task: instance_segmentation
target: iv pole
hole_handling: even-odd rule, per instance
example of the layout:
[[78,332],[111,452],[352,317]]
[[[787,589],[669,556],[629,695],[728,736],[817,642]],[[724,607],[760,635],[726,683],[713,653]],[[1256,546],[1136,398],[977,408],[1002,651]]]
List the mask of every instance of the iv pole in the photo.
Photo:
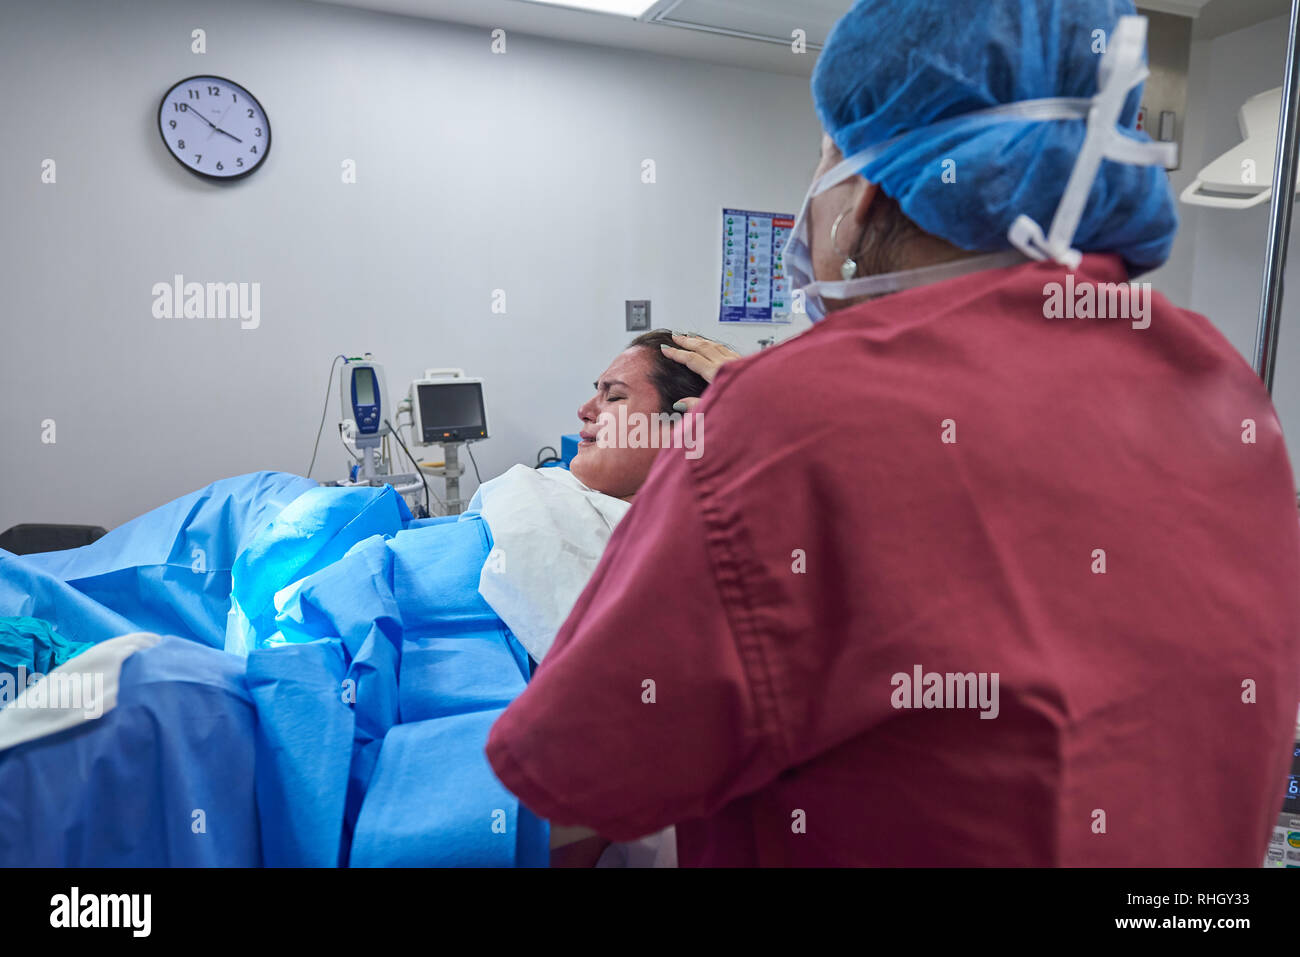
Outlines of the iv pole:
[[1273,385],[1284,281],[1283,273],[1286,261],[1295,195],[1300,127],[1300,0],[1292,0],[1285,79],[1283,87],[1270,207],[1270,216],[1262,294],[1257,332],[1254,367],[1271,395]]

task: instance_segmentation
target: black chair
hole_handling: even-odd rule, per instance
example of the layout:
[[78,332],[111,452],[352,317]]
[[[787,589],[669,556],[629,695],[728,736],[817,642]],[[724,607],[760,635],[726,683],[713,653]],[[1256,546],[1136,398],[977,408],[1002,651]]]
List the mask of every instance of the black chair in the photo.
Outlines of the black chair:
[[18,524],[0,534],[0,548],[15,554],[21,555],[70,549],[90,544],[106,534],[106,530],[98,526],[58,524]]

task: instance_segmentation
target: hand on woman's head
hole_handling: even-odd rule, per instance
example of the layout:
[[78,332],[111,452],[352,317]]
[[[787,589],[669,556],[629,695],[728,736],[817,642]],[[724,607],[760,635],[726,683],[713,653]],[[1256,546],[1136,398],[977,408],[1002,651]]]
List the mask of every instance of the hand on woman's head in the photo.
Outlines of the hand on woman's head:
[[[665,356],[691,370],[706,382],[712,382],[719,368],[726,363],[742,357],[726,345],[706,338],[679,333],[672,333],[673,346],[662,345],[661,350]],[[700,400],[697,394],[678,396],[672,407],[681,412],[690,411]]]

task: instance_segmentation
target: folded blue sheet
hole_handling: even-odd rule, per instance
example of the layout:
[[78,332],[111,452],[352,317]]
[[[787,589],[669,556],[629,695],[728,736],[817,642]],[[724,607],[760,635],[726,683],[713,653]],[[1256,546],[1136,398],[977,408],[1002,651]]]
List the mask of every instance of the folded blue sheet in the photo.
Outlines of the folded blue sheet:
[[256,866],[261,863],[258,814],[253,792],[254,756],[251,744],[257,719],[238,658],[182,638],[166,638],[156,646],[132,654],[122,665],[117,706],[97,720],[0,752],[0,866],[81,867],[186,866]]
[[0,551],[0,615],[24,615],[57,622],[61,633],[69,639],[94,643],[132,631],[145,631],[186,638],[217,648],[223,648],[231,594],[231,571],[236,558],[276,515],[318,483],[285,473],[262,472],[219,481],[149,512],[113,530],[89,546],[62,551],[21,556]]
[[[0,865],[202,864],[304,866],[478,865],[545,866],[549,830],[497,783],[482,752],[492,720],[527,684],[528,657],[476,592],[478,576],[493,539],[476,512],[455,520],[415,521],[391,488],[326,489],[294,475],[260,473],[222,481],[147,514],[79,550],[23,557],[0,552],[0,615],[32,615],[57,623],[62,635],[92,643],[136,630],[180,636],[126,661],[118,707],[99,720],[0,753],[0,820],[36,820],[51,838],[40,844],[0,836]],[[122,808],[134,800],[177,822],[199,796],[215,809],[233,839],[205,843],[179,839],[164,827],[147,829]],[[153,660],[152,679],[144,685],[126,678]],[[95,772],[94,755],[111,769],[121,752],[121,773]],[[190,706],[205,719],[186,720]]]

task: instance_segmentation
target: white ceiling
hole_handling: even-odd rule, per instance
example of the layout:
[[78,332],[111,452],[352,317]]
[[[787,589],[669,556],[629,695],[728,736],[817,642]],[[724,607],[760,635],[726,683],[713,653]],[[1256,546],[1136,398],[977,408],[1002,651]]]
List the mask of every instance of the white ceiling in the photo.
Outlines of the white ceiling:
[[1238,30],[1266,20],[1288,15],[1291,7],[1289,0],[1212,0],[1203,6],[1193,26],[1193,39],[1207,39]]
[[[702,60],[727,65],[802,76],[810,75],[817,51],[835,20],[853,4],[851,0],[658,0],[639,20],[517,0],[314,0],[323,3],[518,32],[578,42]],[[1288,13],[1290,0],[1140,0],[1141,8],[1194,17],[1194,37],[1203,40]],[[797,28],[806,31],[808,52],[797,55],[790,47],[791,31]]]
[[1212,0],[1142,0],[1139,6],[1155,11],[1176,14],[1196,18],[1202,10]]
[[[331,4],[493,28],[572,41],[696,59],[759,70],[809,76],[819,47],[835,20],[852,5],[852,0],[681,0],[661,0],[640,20],[516,0],[315,0]],[[806,31],[808,52],[796,55],[790,48],[792,29]]]

